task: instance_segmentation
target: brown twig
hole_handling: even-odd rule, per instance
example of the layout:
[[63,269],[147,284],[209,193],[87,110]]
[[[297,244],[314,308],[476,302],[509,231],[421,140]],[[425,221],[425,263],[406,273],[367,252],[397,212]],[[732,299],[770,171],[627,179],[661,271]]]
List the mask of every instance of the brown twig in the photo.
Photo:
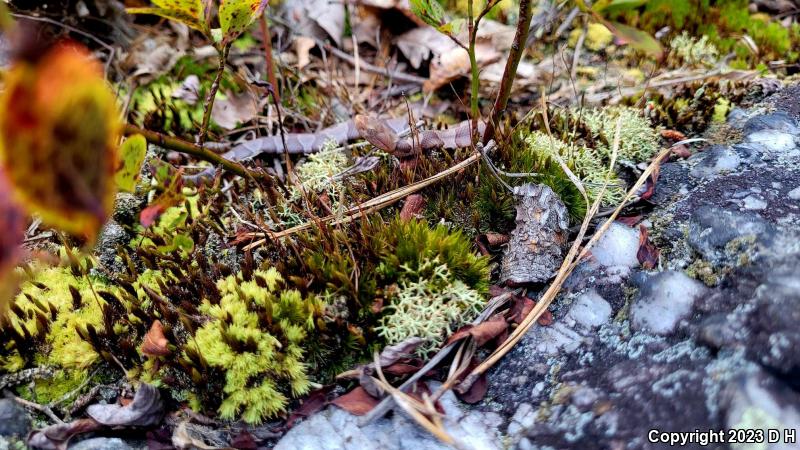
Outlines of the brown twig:
[[242,165],[224,158],[210,150],[186,141],[173,137],[164,135],[154,131],[143,129],[130,124],[125,124],[124,129],[124,135],[142,134],[148,142],[164,148],[191,155],[213,164],[218,165],[231,172],[246,178],[264,178],[262,175],[254,173],[248,170]]
[[494,138],[495,130],[496,125],[499,121],[500,116],[504,113],[510,96],[513,83],[516,77],[517,70],[528,38],[532,16],[532,0],[521,0],[519,8],[519,17],[515,35],[507,61],[498,94],[489,120],[487,124],[483,137],[484,144]]
[[263,39],[263,44],[265,56],[265,60],[267,81],[273,86],[273,90],[272,94],[278,103],[281,102],[279,93],[279,89],[275,72],[275,66],[272,54],[271,34],[266,16],[266,13],[261,15],[260,22],[260,27]]
[[215,78],[210,88],[204,104],[204,113],[203,120],[197,142],[202,147],[205,141],[215,100],[216,94],[219,88],[222,77],[223,76],[227,59],[231,45],[227,44],[219,50],[219,62]]
[[8,394],[15,402],[26,408],[36,411],[45,415],[49,418],[56,423],[63,424],[63,420],[58,417],[52,410],[49,406],[43,405],[23,399],[12,394]]

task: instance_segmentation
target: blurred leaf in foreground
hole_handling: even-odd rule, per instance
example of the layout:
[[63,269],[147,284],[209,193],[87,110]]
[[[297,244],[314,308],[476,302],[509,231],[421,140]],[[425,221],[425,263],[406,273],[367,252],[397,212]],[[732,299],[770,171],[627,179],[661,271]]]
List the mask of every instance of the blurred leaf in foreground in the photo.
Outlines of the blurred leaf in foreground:
[[74,43],[58,43],[34,60],[18,60],[6,75],[5,89],[0,98],[0,163],[5,169],[15,200],[30,212],[38,214],[46,224],[92,240],[112,210],[115,192],[114,176],[117,166],[117,148],[120,130],[119,115],[114,96],[105,83],[101,66],[84,47]]

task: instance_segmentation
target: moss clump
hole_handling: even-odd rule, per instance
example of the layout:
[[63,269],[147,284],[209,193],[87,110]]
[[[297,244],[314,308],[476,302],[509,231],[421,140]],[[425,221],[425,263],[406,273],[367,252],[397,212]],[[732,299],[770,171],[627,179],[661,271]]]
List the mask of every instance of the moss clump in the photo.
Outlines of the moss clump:
[[427,262],[437,261],[446,267],[452,276],[451,281],[459,280],[482,295],[488,292],[488,282],[489,276],[488,259],[473,252],[471,243],[459,229],[454,231],[441,224],[431,228],[425,222],[417,220],[404,221],[397,218],[380,230],[380,234],[375,236],[376,243],[382,243],[382,248],[379,252],[381,261],[377,271],[382,276],[385,286],[397,282],[404,278],[410,281],[417,281],[433,275],[432,266]]
[[[485,304],[485,298],[460,280],[454,278],[447,265],[439,263],[438,259],[424,261],[416,272],[404,266],[399,289],[397,293],[392,297],[390,305],[384,308],[384,315],[375,331],[390,344],[395,344],[412,337],[420,337],[426,341],[419,347],[417,353],[424,356],[441,345],[444,338],[456,329],[474,319]],[[425,273],[426,277],[419,277],[419,272]]]
[[225,372],[224,398],[219,408],[221,418],[234,419],[240,415],[248,423],[257,423],[274,416],[285,409],[289,397],[296,397],[307,393],[310,387],[304,357],[308,334],[316,329],[316,320],[323,312],[323,304],[312,296],[304,298],[298,290],[281,290],[284,278],[273,268],[255,271],[252,281],[243,281],[242,276],[230,276],[216,283],[222,297],[216,305],[205,300],[199,309],[211,318],[195,335],[197,350],[209,365]]
[[[590,201],[596,198],[608,176],[609,181],[603,194],[603,204],[614,204],[620,201],[624,195],[623,185],[613,172],[609,174],[609,168],[597,152],[591,149],[568,144],[560,140],[553,138],[541,132],[536,131],[530,134],[525,141],[531,154],[540,161],[538,167],[548,167],[547,171],[551,173],[561,170],[556,158],[561,158],[566,164],[582,181],[586,190],[590,197]],[[576,205],[583,201],[585,209],[585,201],[576,199],[572,204]],[[561,178],[567,178],[562,170]]]
[[609,159],[616,131],[617,122],[621,120],[620,137],[618,155],[619,159],[636,162],[645,161],[658,152],[659,145],[656,133],[648,119],[635,109],[628,107],[610,107],[584,110],[575,110],[571,113],[578,119],[582,121],[595,136],[605,141],[608,145],[599,145],[595,148],[604,158]]
[[106,301],[96,296],[94,292],[114,290],[99,279],[91,278],[92,287],[85,277],[77,277],[67,268],[47,268],[36,271],[34,279],[25,283],[20,294],[13,300],[9,313],[0,328],[4,334],[12,338],[5,341],[3,354],[0,358],[0,368],[9,372],[21,370],[37,356],[35,350],[42,352],[38,354],[41,363],[63,368],[84,369],[96,362],[100,355],[77,334],[76,328],[91,326],[100,330],[104,329],[102,306]]
[[708,36],[703,36],[699,39],[691,36],[688,33],[684,32],[671,40],[670,46],[675,55],[682,63],[692,67],[712,67],[718,62],[719,56],[719,52],[714,44],[710,42]]

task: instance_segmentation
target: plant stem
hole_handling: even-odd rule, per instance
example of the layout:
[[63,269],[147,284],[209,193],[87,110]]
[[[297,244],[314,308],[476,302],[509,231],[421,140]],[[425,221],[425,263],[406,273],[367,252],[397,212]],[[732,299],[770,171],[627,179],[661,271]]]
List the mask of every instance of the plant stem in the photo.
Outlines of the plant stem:
[[519,12],[519,16],[514,39],[506,64],[499,91],[489,121],[486,125],[486,129],[483,138],[484,145],[494,138],[496,124],[497,124],[501,115],[505,112],[511,92],[512,86],[515,79],[519,63],[525,48],[529,32],[532,15],[532,0],[520,0]]
[[197,142],[200,147],[202,147],[205,141],[207,132],[215,99],[224,72],[227,59],[230,48],[230,44],[225,44],[219,51],[219,62],[217,72],[206,99],[204,107],[205,107],[203,120]]
[[129,124],[124,124],[124,135],[142,134],[147,141],[151,143],[167,149],[189,154],[213,164],[221,166],[227,170],[245,178],[264,178],[259,175],[253,173],[241,165],[237,163],[224,158],[212,151],[195,144],[173,137],[164,135],[157,132],[140,128]]
[[473,133],[476,133],[476,126],[479,113],[479,100],[478,96],[479,88],[479,72],[477,63],[475,47],[476,42],[477,30],[473,13],[473,6],[474,0],[468,0],[468,23],[469,45],[468,54],[469,54],[471,74],[471,95],[470,102],[471,116],[473,123]]
[[271,35],[268,24],[266,13],[261,15],[260,26],[263,38],[263,44],[265,56],[266,72],[267,80],[273,87],[272,93],[277,102],[281,102],[279,93],[279,89],[275,72],[274,59],[273,61],[272,54]]

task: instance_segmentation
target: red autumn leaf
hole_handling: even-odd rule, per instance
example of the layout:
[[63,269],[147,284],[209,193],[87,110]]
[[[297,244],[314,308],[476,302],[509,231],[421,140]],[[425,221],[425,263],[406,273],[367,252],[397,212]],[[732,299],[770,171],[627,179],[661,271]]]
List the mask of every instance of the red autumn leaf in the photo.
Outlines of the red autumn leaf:
[[341,396],[333,400],[331,403],[351,413],[351,414],[360,416],[366,414],[374,408],[379,402],[379,400],[369,395],[365,389],[359,386],[348,393]]
[[466,325],[458,330],[447,340],[447,344],[463,339],[469,336],[473,337],[476,343],[479,347],[498,336],[507,329],[508,325],[504,317],[500,314],[496,314],[488,320],[476,325]]
[[408,196],[399,215],[401,220],[406,221],[410,220],[419,216],[425,208],[426,200],[421,194],[413,194]]
[[245,430],[242,430],[230,440],[230,447],[239,450],[256,450],[260,448],[256,439],[252,434]]
[[615,220],[629,227],[633,227],[642,220],[643,215],[637,215],[635,216],[630,216],[619,217]]
[[0,166],[0,226],[4,230],[0,235],[0,280],[15,267],[21,255],[21,245],[24,238],[26,217],[24,213],[12,198],[9,184],[4,171]]
[[159,356],[166,356],[171,353],[168,347],[169,342],[164,334],[163,326],[159,319],[153,322],[153,323],[149,331],[145,336],[141,349],[142,353],[148,356],[158,357]]
[[549,311],[543,311],[545,312],[541,315],[537,321],[538,324],[542,326],[548,326],[552,324],[553,320],[552,313]]
[[75,43],[67,42],[57,44],[43,53],[35,62],[20,60],[4,75],[4,90],[0,98],[0,163],[4,166],[13,194],[19,205],[39,215],[46,224],[93,239],[112,210],[116,191],[114,174],[118,166],[119,114],[115,97],[104,80],[102,66],[85,47]]
[[645,186],[645,191],[641,194],[640,198],[643,200],[647,200],[651,198],[655,192],[656,183],[659,177],[660,171],[660,164],[657,163],[654,168],[650,176],[647,180]]
[[692,154],[688,147],[682,144],[672,147],[671,152],[675,157],[684,159],[689,158]]
[[295,422],[300,419],[308,417],[324,408],[327,403],[327,396],[333,386],[327,386],[312,392],[306,397],[301,406],[294,410],[287,419],[285,425],[286,429],[292,428]]
[[649,239],[647,229],[644,225],[640,225],[640,232],[639,247],[637,251],[637,258],[642,267],[649,270],[654,268],[658,263],[660,251]]

